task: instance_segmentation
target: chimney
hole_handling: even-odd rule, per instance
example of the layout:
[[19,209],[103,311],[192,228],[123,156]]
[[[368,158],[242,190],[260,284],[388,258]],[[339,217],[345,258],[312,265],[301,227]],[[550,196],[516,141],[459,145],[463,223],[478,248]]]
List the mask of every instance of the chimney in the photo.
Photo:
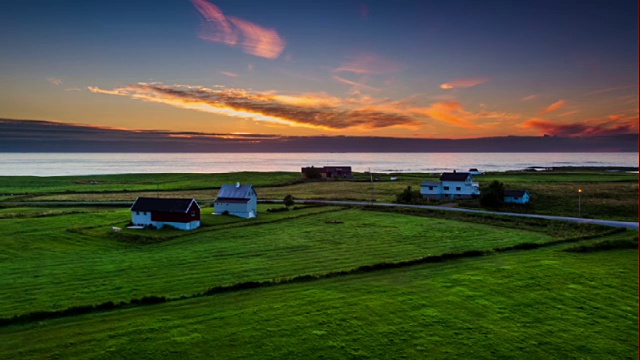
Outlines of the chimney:
[[240,186],[240,182],[236,182],[236,188],[239,188]]
[[455,168],[453,171],[454,175],[456,172]]

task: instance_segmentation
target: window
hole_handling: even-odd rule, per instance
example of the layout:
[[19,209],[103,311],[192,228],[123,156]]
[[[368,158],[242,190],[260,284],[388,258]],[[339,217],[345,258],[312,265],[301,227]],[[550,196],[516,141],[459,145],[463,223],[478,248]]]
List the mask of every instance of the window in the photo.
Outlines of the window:
[[433,190],[434,187],[433,186],[429,186],[429,190]]
[[445,186],[444,189],[445,190],[449,190],[449,186]]
[[192,217],[195,217],[195,211],[192,211],[191,214]]
[[136,211],[136,215],[140,215],[140,212],[138,211]]
[[461,191],[461,187],[456,187],[456,191]]

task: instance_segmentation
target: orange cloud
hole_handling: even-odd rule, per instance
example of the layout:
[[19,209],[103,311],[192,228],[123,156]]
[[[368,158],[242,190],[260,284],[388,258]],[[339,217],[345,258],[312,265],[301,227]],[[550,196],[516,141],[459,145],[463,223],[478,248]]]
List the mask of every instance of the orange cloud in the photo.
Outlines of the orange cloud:
[[221,90],[191,86],[138,83],[112,90],[105,90],[91,86],[89,90],[96,93],[125,96],[135,99],[166,104],[177,107],[266,122],[291,126],[307,127],[328,130],[336,130],[354,128],[369,130],[397,126],[414,128],[422,124],[409,115],[369,106],[359,106],[345,102],[335,107],[336,99],[322,98],[314,104],[312,100],[294,96],[286,96],[269,93],[254,93],[239,89],[227,89]]
[[333,69],[333,72],[347,72],[359,74],[386,74],[401,71],[402,66],[390,60],[374,54],[359,54],[348,59],[348,61],[342,64],[337,68]]
[[472,128],[477,127],[469,121],[470,113],[465,110],[459,102],[437,102],[426,108],[414,108],[410,110],[419,114],[424,115],[436,120],[467,128]]
[[476,86],[491,80],[487,77],[476,77],[478,78],[462,79],[453,81],[442,84],[440,88],[444,89],[465,88]]
[[535,118],[528,120],[521,124],[521,127],[538,130],[542,133],[558,136],[577,137],[583,137],[607,135],[622,134],[630,134],[638,131],[638,117],[626,117],[623,115],[612,115],[602,119],[570,123],[561,123]]
[[230,16],[225,16],[218,7],[204,0],[192,0],[193,6],[198,10],[205,20],[201,27],[199,37],[205,40],[223,43],[232,46],[241,45],[246,53],[253,55],[271,59],[278,58],[285,47],[285,42],[274,29],[266,28],[246,20]]
[[539,111],[539,114],[543,114],[558,110],[559,109],[563,107],[566,103],[566,101],[562,99],[558,100],[558,101]]

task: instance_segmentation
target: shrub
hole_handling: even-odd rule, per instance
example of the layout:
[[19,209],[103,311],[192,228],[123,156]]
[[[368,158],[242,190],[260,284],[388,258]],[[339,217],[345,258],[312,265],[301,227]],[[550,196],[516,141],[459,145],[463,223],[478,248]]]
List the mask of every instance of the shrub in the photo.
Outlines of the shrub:
[[401,193],[396,195],[396,201],[397,203],[408,204],[417,204],[421,203],[422,197],[419,190],[412,190],[411,186],[409,186]]
[[497,208],[501,207],[504,203],[504,184],[496,180],[493,180],[486,189],[483,189],[480,198],[480,203],[482,207],[489,208]]

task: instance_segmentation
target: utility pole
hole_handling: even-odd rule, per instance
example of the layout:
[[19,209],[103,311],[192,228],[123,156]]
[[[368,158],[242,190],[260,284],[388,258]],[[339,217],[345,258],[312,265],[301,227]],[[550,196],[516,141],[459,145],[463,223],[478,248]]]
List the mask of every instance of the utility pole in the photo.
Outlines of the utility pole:
[[579,211],[579,216],[581,216],[581,197],[582,189],[578,189],[579,199],[578,205]]
[[373,180],[372,171],[371,173],[371,168],[369,168],[370,177],[371,187],[371,199],[372,205],[375,200],[375,185]]

